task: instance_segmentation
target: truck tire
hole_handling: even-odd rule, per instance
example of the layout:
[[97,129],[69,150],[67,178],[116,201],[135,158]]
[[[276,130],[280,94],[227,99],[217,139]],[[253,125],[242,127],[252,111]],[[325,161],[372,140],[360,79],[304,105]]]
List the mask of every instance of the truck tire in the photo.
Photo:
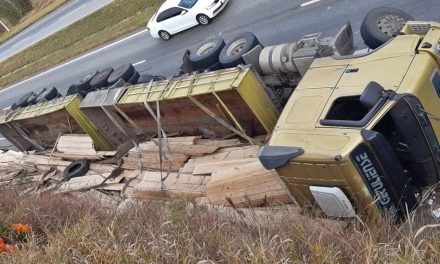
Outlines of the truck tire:
[[20,107],[25,107],[29,105],[28,100],[34,93],[35,92],[30,92],[28,93],[27,93],[20,98],[16,103],[17,106]]
[[209,67],[219,61],[219,56],[222,50],[226,44],[222,37],[216,37],[204,42],[195,50],[190,53],[189,59],[191,63],[193,68],[196,70],[204,69]]
[[64,179],[69,180],[76,177],[80,177],[83,176],[89,171],[90,167],[90,162],[87,160],[79,160],[71,163],[66,167],[63,173]]
[[191,52],[190,50],[186,50],[183,56],[182,60],[182,64],[180,67],[180,74],[187,74],[193,72],[194,70],[189,58],[191,54]]
[[244,63],[242,56],[243,55],[251,50],[255,47],[260,44],[259,40],[257,38],[253,33],[249,32],[244,33],[239,35],[232,39],[222,50],[219,57],[220,62],[224,68],[231,68]]
[[372,10],[366,15],[361,25],[360,32],[363,39],[366,45],[371,49],[375,49],[385,43],[393,37],[397,36],[407,21],[415,20],[412,16],[398,9],[387,7],[381,7]]
[[108,84],[111,85],[115,84],[118,80],[122,79],[126,82],[130,81],[129,80],[133,75],[135,70],[132,64],[127,64],[121,66],[112,72],[108,78]]
[[128,82],[129,83],[133,85],[137,84],[140,77],[140,74],[135,70],[134,74],[130,78]]
[[38,98],[42,93],[46,91],[46,88],[41,88],[43,89],[40,89],[34,92],[28,99],[28,105],[33,105],[37,103],[37,100]]
[[87,74],[87,75],[83,77],[80,81],[75,84],[79,90],[83,91],[89,90],[91,87],[91,80],[98,75],[99,72],[98,71],[94,71]]
[[222,64],[219,62],[217,62],[201,70],[202,72],[205,71],[216,71],[222,69],[223,69]]
[[70,86],[66,94],[66,96],[69,96],[79,94],[82,96],[83,96],[83,95],[76,85],[74,84]]
[[166,78],[162,76],[157,76],[146,74],[142,74],[144,75],[141,75],[138,81],[138,83],[149,83],[151,80],[156,81],[165,80]]
[[54,86],[53,88],[45,90],[44,92],[40,94],[36,100],[37,103],[40,103],[49,101],[55,99],[58,95],[58,91]]
[[110,67],[105,69],[104,69],[97,74],[90,82],[90,86],[95,89],[100,89],[104,87],[108,86],[108,80],[109,76],[113,73],[114,69]]

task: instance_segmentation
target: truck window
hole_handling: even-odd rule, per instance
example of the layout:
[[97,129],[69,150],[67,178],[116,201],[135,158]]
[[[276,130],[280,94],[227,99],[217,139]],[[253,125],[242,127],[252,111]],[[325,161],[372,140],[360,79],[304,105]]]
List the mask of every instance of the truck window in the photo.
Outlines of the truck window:
[[433,75],[432,80],[431,78],[432,84],[436,92],[439,99],[440,99],[440,74],[437,70]]
[[[415,98],[410,97],[399,101],[376,125],[373,130],[380,133],[385,136],[393,151],[396,155],[404,170],[412,180],[412,183],[418,186],[427,186],[438,182],[438,171],[436,162],[432,154],[432,149],[436,148],[438,144],[433,132],[429,133],[432,128],[429,122],[423,127],[419,124],[419,116],[414,114],[414,112],[418,103]],[[429,136],[431,134],[434,141],[427,140],[425,135]]]
[[362,120],[369,111],[369,109],[360,102],[360,95],[358,96],[341,97],[335,100],[333,104],[329,110],[325,118],[327,120],[346,120],[357,121]]

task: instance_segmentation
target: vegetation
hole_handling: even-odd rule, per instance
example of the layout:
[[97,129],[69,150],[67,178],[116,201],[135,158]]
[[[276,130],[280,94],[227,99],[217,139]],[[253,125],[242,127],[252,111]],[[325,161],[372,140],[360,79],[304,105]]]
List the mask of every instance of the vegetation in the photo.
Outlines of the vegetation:
[[16,81],[51,67],[66,60],[111,41],[145,26],[150,18],[157,10],[163,0],[116,0],[105,7],[81,20],[47,38],[35,45],[14,56],[9,58],[1,63],[0,72],[0,87],[10,84]]
[[0,20],[9,22],[9,24],[15,24],[28,12],[32,9],[32,4],[30,0],[0,0]]
[[394,226],[384,223],[371,223],[365,224],[357,220],[349,223],[308,217],[282,207],[277,210],[258,209],[241,211],[180,203],[154,203],[126,206],[125,210],[107,209],[94,203],[92,199],[84,200],[70,196],[19,197],[13,192],[1,191],[0,196],[0,227],[9,227],[15,223],[27,224],[31,229],[31,233],[26,233],[26,239],[15,245],[13,250],[0,256],[0,263],[201,263],[380,263],[440,263],[440,230],[437,225],[417,226],[413,221],[399,226]]
[[[67,2],[67,0],[17,0],[20,2],[31,2],[32,6],[32,9],[25,11],[21,12],[26,15],[20,17],[20,19],[14,23],[10,23],[9,19],[5,19],[4,11],[1,11],[0,7],[0,19],[9,27],[10,31],[8,32],[5,30],[2,31],[2,27],[0,25],[0,44],[4,42],[19,33],[26,28],[48,14],[52,12],[59,7]],[[4,0],[7,2],[11,2],[13,0]]]

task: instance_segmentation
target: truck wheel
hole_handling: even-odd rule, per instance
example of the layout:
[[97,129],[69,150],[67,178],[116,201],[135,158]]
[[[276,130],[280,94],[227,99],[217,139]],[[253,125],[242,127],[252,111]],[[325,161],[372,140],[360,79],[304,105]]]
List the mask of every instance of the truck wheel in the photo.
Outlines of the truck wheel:
[[183,74],[187,74],[193,72],[194,70],[189,58],[191,54],[191,52],[190,50],[186,50],[183,56],[182,60],[182,64],[180,67],[180,73]]
[[130,81],[129,80],[133,75],[135,70],[132,64],[127,64],[121,66],[112,72],[108,78],[108,84],[111,85],[115,84],[119,79],[123,79],[126,82]]
[[46,91],[46,88],[41,88],[43,89],[40,89],[34,92],[28,99],[28,105],[33,105],[37,103],[37,100],[38,98],[42,93]]
[[66,94],[66,96],[69,96],[79,94],[82,96],[83,95],[76,85],[74,84],[70,86]]
[[257,38],[253,33],[249,32],[245,32],[231,40],[222,50],[219,57],[220,62],[224,68],[228,68],[235,67],[240,64],[244,63],[242,56],[243,55],[251,50],[255,47],[260,44],[259,40]]
[[53,88],[45,90],[44,92],[40,94],[36,100],[37,103],[40,103],[48,101],[55,99],[58,95],[58,91],[54,86]]
[[129,83],[133,85],[137,84],[140,77],[140,74],[135,70],[133,75],[130,78],[128,82]]
[[220,37],[216,37],[212,39],[202,43],[198,48],[190,53],[189,59],[192,65],[195,70],[199,70],[204,69],[218,62],[220,54],[225,45],[224,39]]
[[205,26],[209,24],[210,22],[210,18],[206,15],[202,14],[198,14],[196,18],[198,23],[201,25],[204,25]]
[[90,162],[87,160],[79,160],[73,162],[66,167],[63,173],[64,178],[67,180],[69,180],[76,177],[80,177],[83,176],[89,171],[90,167]]
[[88,73],[85,77],[75,84],[79,90],[83,91],[89,90],[91,87],[91,80],[98,75],[99,72],[98,71],[95,71]]
[[162,30],[163,31],[159,31],[159,34],[160,38],[161,38],[166,41],[169,41],[172,37],[172,35],[166,31]]
[[109,76],[113,73],[114,69],[110,67],[105,69],[104,69],[97,74],[90,82],[90,86],[95,89],[99,89],[108,86],[108,80]]
[[24,95],[17,101],[16,105],[19,107],[25,107],[29,105],[28,100],[34,93],[35,92],[29,92]]
[[386,7],[381,7],[372,10],[366,15],[362,23],[360,30],[361,35],[366,45],[371,49],[375,49],[385,43],[393,37],[397,36],[407,22],[415,19],[412,16],[398,9]]

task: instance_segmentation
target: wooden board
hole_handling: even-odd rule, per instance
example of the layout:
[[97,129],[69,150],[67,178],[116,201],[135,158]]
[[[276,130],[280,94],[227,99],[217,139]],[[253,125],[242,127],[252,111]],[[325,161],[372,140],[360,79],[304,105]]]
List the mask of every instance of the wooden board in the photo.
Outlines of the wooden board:
[[196,165],[192,173],[194,175],[211,174],[219,170],[221,170],[229,168],[233,168],[258,161],[258,159],[254,158],[249,159],[227,160],[226,160],[208,163],[204,163],[196,164]]
[[267,171],[258,160],[257,161],[232,168],[221,170],[213,173],[212,180],[206,185],[206,196],[212,203],[216,203],[224,205],[228,205],[230,200],[237,207],[242,207],[267,205],[275,203],[288,203],[292,202],[289,194],[283,183],[275,171]]
[[80,177],[73,178],[67,182],[63,183],[59,188],[57,192],[61,193],[86,190],[96,187],[100,186],[104,181],[105,179],[109,174],[108,174],[104,176],[98,175],[92,175]]

